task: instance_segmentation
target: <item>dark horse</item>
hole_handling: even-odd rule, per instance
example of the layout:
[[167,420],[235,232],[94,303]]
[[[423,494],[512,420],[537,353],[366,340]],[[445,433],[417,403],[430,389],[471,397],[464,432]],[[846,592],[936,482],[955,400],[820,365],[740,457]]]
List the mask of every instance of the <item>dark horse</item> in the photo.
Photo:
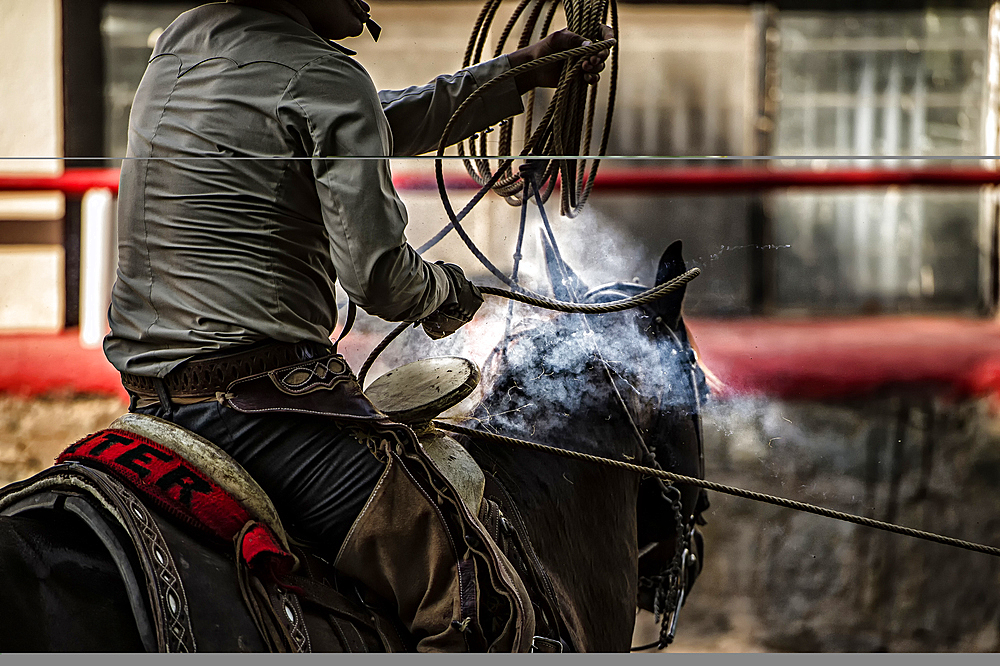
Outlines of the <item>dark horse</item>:
[[[708,391],[687,337],[681,314],[683,288],[639,310],[599,315],[561,315],[521,326],[491,357],[484,371],[484,399],[473,416],[478,429],[649,466],[654,459],[666,470],[703,479],[704,473],[699,405]],[[525,524],[538,557],[551,580],[565,626],[575,650],[608,652],[628,650],[634,624],[636,601],[648,611],[665,610],[657,595],[658,579],[673,560],[677,546],[688,546],[677,535],[686,536],[707,506],[706,494],[693,487],[681,487],[675,504],[658,480],[588,462],[559,458],[549,453],[486,442],[471,442],[470,452],[508,493]],[[556,256],[546,242],[547,267],[555,296],[561,300],[596,303],[631,297],[647,288],[633,283],[614,283],[591,290]],[[680,241],[665,251],[657,269],[656,286],[684,273]],[[696,561],[683,584],[687,592],[701,567],[701,534],[693,534]]]
[[[682,289],[644,309],[603,316],[559,315],[514,332],[487,365],[483,400],[472,419],[478,428],[611,458],[650,465],[692,476],[703,476],[698,405],[705,387],[686,336],[680,313]],[[558,630],[567,648],[577,651],[627,651],[630,646],[636,605],[667,612],[678,588],[690,589],[701,563],[692,556],[686,577],[678,576],[676,549],[692,546],[693,524],[707,504],[696,488],[666,488],[657,480],[587,462],[465,438],[464,443],[487,474],[487,492],[530,539],[521,554],[536,565],[534,585],[555,601]],[[144,651],[157,648],[150,638],[150,620],[136,610],[153,603],[142,595],[141,571],[124,581],[122,559],[109,554],[108,538],[81,519],[80,504],[70,498],[39,503],[38,509],[0,517],[0,651]],[[264,645],[251,623],[236,638],[211,636],[219,616],[245,603],[239,588],[220,563],[232,557],[232,548],[205,547],[178,563],[190,590],[211,590],[213,608],[200,610],[200,649],[260,650]],[[565,265],[559,264],[553,290],[559,299],[597,302],[630,296],[640,287],[620,283],[589,291]],[[657,274],[657,285],[683,272],[679,242],[665,252]],[[157,522],[174,540],[198,541],[184,526],[161,515]]]

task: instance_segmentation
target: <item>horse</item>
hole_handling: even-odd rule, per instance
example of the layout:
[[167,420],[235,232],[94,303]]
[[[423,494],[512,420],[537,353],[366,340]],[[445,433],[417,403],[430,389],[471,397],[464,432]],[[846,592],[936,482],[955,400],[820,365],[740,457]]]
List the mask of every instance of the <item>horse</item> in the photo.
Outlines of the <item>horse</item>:
[[[540,598],[536,607],[559,637],[556,651],[628,651],[637,605],[664,614],[676,613],[699,571],[701,542],[693,526],[707,507],[704,493],[695,488],[665,486],[656,479],[526,449],[504,447],[469,436],[457,436],[486,474],[486,496],[504,511],[497,538],[518,542],[512,554],[529,588]],[[596,455],[641,463],[703,478],[699,405],[705,387],[680,316],[684,288],[640,310],[603,316],[560,315],[516,329],[493,354],[484,370],[483,399],[466,422],[482,431],[522,437]],[[155,547],[144,555],[128,547],[129,538],[113,520],[84,520],[103,509],[67,491],[24,495],[27,481],[0,490],[0,652],[73,651],[132,652],[164,650],[164,637],[155,630],[154,614],[172,610],[169,592],[157,602],[150,591],[164,580],[153,581],[137,561],[161,558]],[[163,567],[160,578],[185,578],[201,650],[265,651],[274,647],[261,635],[297,613],[347,617],[359,638],[347,636],[342,622],[338,641],[296,644],[295,649],[353,651],[391,648],[364,598],[347,607],[353,588],[329,577],[330,590],[283,603],[268,626],[230,617],[253,597],[232,575],[232,544],[210,542],[150,504],[135,505],[129,507],[159,530],[167,544],[185,544],[170,573]],[[589,290],[564,262],[554,266],[547,248],[555,297],[586,302],[613,300],[642,289],[635,284],[619,283]],[[679,242],[668,247],[658,266],[656,285],[684,272]],[[187,636],[172,648],[194,649],[193,636]],[[59,479],[59,465],[38,475],[47,479]],[[322,555],[302,555],[320,569]],[[9,515],[12,498],[19,500],[17,515]],[[272,599],[285,592],[269,587]]]
[[[707,395],[706,381],[691,347],[681,313],[684,287],[638,310],[609,315],[561,315],[520,326],[489,358],[484,369],[483,398],[468,424],[484,431],[559,445],[577,451],[637,463],[656,464],[680,474],[704,479],[700,403]],[[665,495],[663,485],[653,477],[642,480],[635,474],[525,448],[500,446],[471,437],[468,451],[506,492],[526,528],[543,569],[548,572],[571,644],[580,651],[629,651],[636,606],[658,613],[657,579],[675,558],[684,536],[691,535],[695,567],[683,584],[686,595],[701,568],[701,535],[691,529],[709,506],[704,492],[692,487],[678,487],[680,508]],[[634,296],[647,288],[634,283],[610,283],[591,290],[543,238],[547,269],[554,294],[559,300],[598,304]],[[656,287],[685,272],[679,240],[667,248],[658,262]]]

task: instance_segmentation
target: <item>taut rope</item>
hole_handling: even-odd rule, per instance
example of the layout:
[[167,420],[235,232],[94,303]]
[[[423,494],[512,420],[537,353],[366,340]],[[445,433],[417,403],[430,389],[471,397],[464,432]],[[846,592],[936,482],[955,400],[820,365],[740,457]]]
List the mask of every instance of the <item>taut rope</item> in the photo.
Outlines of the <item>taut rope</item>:
[[806,503],[734,487],[653,468],[509,437],[435,420],[433,424],[440,429],[487,441],[530,448],[539,451],[625,470],[675,483],[686,484],[734,496],[823,516],[872,528],[1000,557],[1000,548],[967,541],[834,510]]
[[[500,297],[538,307],[565,313],[592,314],[604,314],[618,312],[641,306],[659,299],[678,289],[700,275],[700,268],[692,268],[673,279],[632,297],[602,304],[584,304],[567,302],[524,293],[520,293],[495,287],[478,286],[482,294]],[[404,322],[391,331],[372,351],[358,372],[359,383],[363,386],[368,372],[378,357],[407,327],[419,325],[419,322]]]

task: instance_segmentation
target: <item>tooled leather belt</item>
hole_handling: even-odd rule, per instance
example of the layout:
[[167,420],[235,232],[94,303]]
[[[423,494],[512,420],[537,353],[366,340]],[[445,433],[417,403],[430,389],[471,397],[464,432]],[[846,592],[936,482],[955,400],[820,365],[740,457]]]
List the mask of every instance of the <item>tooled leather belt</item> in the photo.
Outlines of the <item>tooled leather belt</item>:
[[[314,342],[284,343],[272,342],[245,347],[233,352],[222,352],[189,360],[169,373],[162,380],[168,394],[173,401],[192,401],[213,397],[238,379],[335,353],[335,348]],[[156,378],[121,372],[122,382],[126,389],[144,398],[157,398]]]

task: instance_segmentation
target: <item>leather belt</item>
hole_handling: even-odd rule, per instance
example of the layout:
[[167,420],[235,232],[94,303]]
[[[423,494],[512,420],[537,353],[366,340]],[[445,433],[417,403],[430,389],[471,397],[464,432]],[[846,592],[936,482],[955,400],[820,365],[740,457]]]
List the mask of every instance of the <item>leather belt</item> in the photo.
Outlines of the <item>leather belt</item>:
[[[197,399],[215,396],[217,392],[225,391],[230,384],[239,379],[330,354],[335,353],[335,347],[314,342],[284,343],[272,342],[243,347],[236,351],[222,352],[192,359],[177,367],[162,379],[163,385],[171,399]],[[121,372],[123,386],[129,391],[146,398],[157,397],[157,378]]]

